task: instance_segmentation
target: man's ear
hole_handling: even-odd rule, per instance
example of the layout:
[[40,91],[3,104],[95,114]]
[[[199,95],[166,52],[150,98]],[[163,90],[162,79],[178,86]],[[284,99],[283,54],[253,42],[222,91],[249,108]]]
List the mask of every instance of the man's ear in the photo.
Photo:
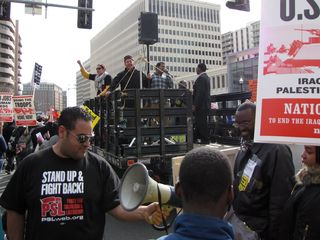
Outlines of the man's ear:
[[58,128],[58,134],[59,138],[64,138],[64,135],[65,137],[67,133],[67,129],[62,125],[61,124]]

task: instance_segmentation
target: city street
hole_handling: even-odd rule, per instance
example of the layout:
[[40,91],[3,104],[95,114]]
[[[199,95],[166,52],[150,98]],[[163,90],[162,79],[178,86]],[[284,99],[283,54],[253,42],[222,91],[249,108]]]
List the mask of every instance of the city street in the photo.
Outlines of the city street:
[[121,240],[125,239],[136,240],[141,240],[156,239],[161,236],[165,235],[165,232],[162,232],[154,230],[151,226],[144,222],[121,222],[115,219],[108,215],[107,216],[106,220],[105,235],[104,240]]

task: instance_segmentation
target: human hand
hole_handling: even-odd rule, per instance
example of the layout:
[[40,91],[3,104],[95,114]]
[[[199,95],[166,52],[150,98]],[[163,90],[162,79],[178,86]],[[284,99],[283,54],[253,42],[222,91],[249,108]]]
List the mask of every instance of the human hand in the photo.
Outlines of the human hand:
[[150,73],[147,74],[147,79],[150,80],[152,79],[152,77]]
[[166,218],[169,216],[170,212],[168,209],[169,208],[163,208],[161,212],[160,207],[158,203],[156,202],[154,202],[145,207],[144,212],[143,214],[146,222],[153,225],[158,225],[162,224],[162,217]]

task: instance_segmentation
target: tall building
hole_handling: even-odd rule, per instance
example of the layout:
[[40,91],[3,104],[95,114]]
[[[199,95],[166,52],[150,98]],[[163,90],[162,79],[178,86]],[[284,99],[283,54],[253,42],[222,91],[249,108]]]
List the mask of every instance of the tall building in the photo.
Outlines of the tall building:
[[62,109],[65,109],[67,106],[67,91],[62,91]]
[[11,21],[0,20],[0,92],[4,92],[11,93],[14,95],[21,95],[21,79],[20,81],[21,73],[20,74],[21,67],[21,63],[22,47],[21,38],[19,32],[19,22],[16,20],[15,24]]
[[[258,78],[258,47],[250,49],[227,55],[228,83],[228,92],[250,91],[249,85],[249,81],[256,81]],[[252,56],[248,59],[247,56]],[[245,59],[242,58],[246,57]],[[244,60],[238,60],[242,59]],[[242,81],[239,80],[242,79]]]
[[[146,55],[146,46],[138,43],[138,19],[141,12],[152,12],[158,14],[158,33],[159,41],[150,47],[150,63],[153,67],[157,62],[161,61],[165,62],[170,73],[175,76],[189,75],[195,73],[195,69],[198,63],[205,62],[209,69],[219,69],[222,65],[222,53],[220,23],[220,6],[215,4],[200,1],[182,0],[136,0],[131,6],[124,11],[91,40],[91,50],[90,65],[95,66],[99,63],[106,63],[107,71],[113,76],[124,68],[123,63],[123,57],[128,54],[137,59],[142,55]],[[145,63],[139,65],[139,60],[136,60],[136,67],[146,72]],[[90,68],[91,72],[96,69]]]
[[[56,109],[54,110],[62,111],[64,107],[63,102],[63,92],[62,88],[53,83],[49,83],[43,82],[41,83],[40,84],[40,88],[35,90],[34,103],[36,111],[41,111],[45,113],[51,109],[52,108]],[[23,95],[32,95],[33,93],[33,87],[30,82],[26,84],[23,84]]]
[[[232,31],[222,34],[222,43],[223,59],[223,63],[226,64],[226,58],[228,54],[231,54],[244,51],[248,49],[254,48],[259,46],[260,26],[260,21],[256,21],[256,22],[249,23],[246,27],[238,29],[239,30],[233,31]],[[249,56],[242,56],[241,60],[247,59],[251,57]]]

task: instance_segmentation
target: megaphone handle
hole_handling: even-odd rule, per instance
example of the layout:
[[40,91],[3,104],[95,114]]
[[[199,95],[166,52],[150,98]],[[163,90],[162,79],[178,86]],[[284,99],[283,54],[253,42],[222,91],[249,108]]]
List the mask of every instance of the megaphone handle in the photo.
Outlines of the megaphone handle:
[[157,184],[158,200],[160,208],[162,220],[164,228],[164,231],[165,229],[167,236],[168,234],[168,228],[166,220],[162,213],[162,206],[161,193],[160,189],[159,184]]

